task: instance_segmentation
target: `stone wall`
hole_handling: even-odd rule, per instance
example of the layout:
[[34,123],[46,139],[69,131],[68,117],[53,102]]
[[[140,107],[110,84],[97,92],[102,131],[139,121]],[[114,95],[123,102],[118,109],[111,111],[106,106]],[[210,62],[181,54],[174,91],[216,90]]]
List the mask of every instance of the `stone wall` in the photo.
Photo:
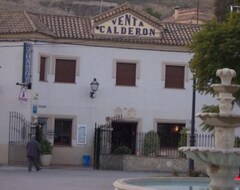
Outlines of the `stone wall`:
[[[183,158],[177,158],[177,159],[162,157],[147,157],[143,156],[125,155],[101,155],[100,158],[100,169],[107,170],[114,170],[135,171],[141,171],[162,172],[172,172],[187,173],[188,171],[189,159]],[[194,161],[195,171],[198,171],[205,172],[205,165],[202,163]]]

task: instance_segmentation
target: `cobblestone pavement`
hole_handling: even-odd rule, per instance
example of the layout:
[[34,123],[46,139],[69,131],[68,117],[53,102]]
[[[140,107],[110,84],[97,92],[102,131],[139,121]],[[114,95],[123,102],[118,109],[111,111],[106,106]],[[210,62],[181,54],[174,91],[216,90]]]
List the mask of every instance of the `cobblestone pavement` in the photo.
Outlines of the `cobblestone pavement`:
[[0,166],[0,190],[114,190],[113,183],[116,179],[129,178],[141,177],[160,176],[167,176],[170,174],[164,174],[148,172],[135,172],[95,170],[91,168],[44,168],[37,172],[34,170],[28,173],[27,168],[21,167],[4,166]]

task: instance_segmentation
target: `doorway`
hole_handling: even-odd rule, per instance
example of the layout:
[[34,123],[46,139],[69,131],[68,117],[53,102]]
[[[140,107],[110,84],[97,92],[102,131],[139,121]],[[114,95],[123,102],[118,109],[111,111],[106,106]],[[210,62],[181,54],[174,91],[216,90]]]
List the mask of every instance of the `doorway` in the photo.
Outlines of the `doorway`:
[[113,121],[112,124],[113,131],[112,132],[112,151],[121,146],[125,146],[129,148],[130,149],[132,154],[135,154],[136,144],[136,139],[137,133],[136,135],[137,126],[137,122],[125,122]]

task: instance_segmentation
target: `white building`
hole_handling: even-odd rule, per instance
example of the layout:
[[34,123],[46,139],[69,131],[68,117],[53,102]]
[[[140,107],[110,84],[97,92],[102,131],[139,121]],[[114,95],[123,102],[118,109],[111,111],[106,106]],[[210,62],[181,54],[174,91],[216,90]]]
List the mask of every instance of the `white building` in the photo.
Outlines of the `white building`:
[[[168,127],[172,129],[177,126],[190,128],[192,100],[192,76],[188,66],[191,56],[186,46],[190,42],[192,34],[200,29],[198,25],[162,23],[149,15],[134,8],[129,2],[120,6],[93,18],[55,15],[39,15],[23,11],[11,12],[0,12],[0,98],[0,164],[5,164],[9,162],[10,122],[10,112],[18,112],[30,121],[38,119],[46,131],[46,137],[54,144],[53,157],[53,164],[68,164],[81,165],[83,154],[93,155],[93,142],[95,123],[103,124],[115,116],[122,115],[126,127],[131,128],[130,132],[145,132],[151,130],[159,131],[160,129]],[[196,112],[200,111],[203,104],[216,104],[216,100],[209,96],[201,96],[197,93],[196,102]],[[94,98],[90,97],[90,84],[95,77],[100,84]],[[32,83],[31,89],[24,88],[16,83],[25,83]],[[196,130],[201,130],[197,127],[201,122],[196,118]],[[171,134],[167,132],[161,135],[168,138]]]

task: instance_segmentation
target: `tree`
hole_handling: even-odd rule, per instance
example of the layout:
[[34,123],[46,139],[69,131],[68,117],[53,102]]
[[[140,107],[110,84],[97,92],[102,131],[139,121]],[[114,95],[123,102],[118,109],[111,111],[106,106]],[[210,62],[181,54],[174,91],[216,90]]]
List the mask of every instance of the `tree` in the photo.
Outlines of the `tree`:
[[215,0],[214,5],[214,13],[216,17],[218,22],[222,22],[226,20],[227,16],[230,11],[230,6],[232,5],[236,5],[240,3],[240,1],[238,0]]
[[[208,93],[212,94],[213,92],[209,85],[216,83],[220,83],[220,78],[216,76],[216,70],[222,68],[228,68],[233,69],[239,74],[240,72],[240,13],[231,13],[225,22],[220,23],[214,20],[204,26],[201,31],[195,34],[190,45],[190,49],[194,54],[190,64],[191,69],[195,71],[196,86],[196,90],[201,93],[208,94]],[[233,83],[240,84],[240,76],[238,75],[237,77],[233,78]],[[237,103],[240,103],[240,90],[235,95]]]

